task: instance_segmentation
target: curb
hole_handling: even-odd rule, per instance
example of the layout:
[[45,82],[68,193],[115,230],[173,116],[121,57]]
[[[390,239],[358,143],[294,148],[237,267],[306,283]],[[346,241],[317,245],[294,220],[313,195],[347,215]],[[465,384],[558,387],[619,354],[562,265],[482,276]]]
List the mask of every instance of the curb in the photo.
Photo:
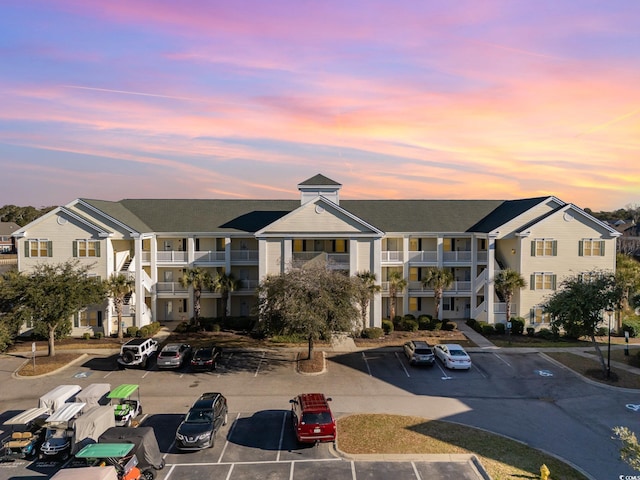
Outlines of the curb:
[[20,375],[18,373],[27,363],[31,362],[31,359],[26,359],[12,374],[12,378],[20,380],[25,380],[36,379],[52,375],[58,373],[79,362],[87,358],[90,355],[86,353],[81,353],[78,358],[70,362],[59,368],[41,375],[26,376]]

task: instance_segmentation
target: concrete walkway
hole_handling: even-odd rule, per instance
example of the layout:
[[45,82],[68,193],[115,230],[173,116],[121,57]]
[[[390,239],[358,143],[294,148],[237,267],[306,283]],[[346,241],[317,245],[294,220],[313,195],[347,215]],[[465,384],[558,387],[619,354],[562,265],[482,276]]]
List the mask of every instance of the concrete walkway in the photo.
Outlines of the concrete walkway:
[[466,350],[472,351],[476,350],[497,349],[501,348],[495,345],[485,337],[474,330],[464,322],[457,322],[457,329],[465,335],[468,339],[474,343],[477,347],[466,348]]

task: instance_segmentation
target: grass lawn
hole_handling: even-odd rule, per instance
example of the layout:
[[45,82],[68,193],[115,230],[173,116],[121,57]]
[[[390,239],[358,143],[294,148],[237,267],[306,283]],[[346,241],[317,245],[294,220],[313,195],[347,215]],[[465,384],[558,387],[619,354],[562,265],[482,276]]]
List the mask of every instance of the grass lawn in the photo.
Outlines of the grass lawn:
[[494,480],[517,478],[522,479],[540,479],[540,466],[546,464],[551,473],[551,478],[569,480],[584,480],[586,477],[568,465],[550,456],[522,444],[482,430],[451,423],[408,416],[384,415],[380,414],[370,415],[358,414],[338,419],[338,448],[345,453],[358,454],[450,454],[457,453],[476,454],[484,467]]

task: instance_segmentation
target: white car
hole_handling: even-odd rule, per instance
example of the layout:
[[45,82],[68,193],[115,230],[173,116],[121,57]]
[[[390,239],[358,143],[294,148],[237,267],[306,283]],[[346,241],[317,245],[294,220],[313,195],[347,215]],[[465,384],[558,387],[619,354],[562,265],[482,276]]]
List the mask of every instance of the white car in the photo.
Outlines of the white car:
[[448,368],[453,369],[470,369],[472,364],[469,356],[461,346],[456,344],[439,344],[434,347],[435,356]]

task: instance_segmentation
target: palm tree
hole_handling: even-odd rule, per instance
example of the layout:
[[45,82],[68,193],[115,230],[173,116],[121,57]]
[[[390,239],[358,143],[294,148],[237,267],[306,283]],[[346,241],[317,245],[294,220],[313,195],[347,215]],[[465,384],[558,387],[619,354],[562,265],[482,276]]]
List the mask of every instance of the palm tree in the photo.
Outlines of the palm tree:
[[127,295],[133,293],[135,282],[127,276],[121,273],[113,273],[105,283],[107,294],[113,301],[117,316],[118,327],[117,332],[118,339],[123,340],[122,316],[124,301]]
[[390,313],[391,321],[393,322],[395,317],[396,309],[396,302],[398,293],[401,293],[406,286],[407,282],[400,271],[395,270],[390,272],[387,277],[389,285],[390,307]]
[[526,282],[520,273],[512,269],[508,268],[498,272],[494,279],[495,286],[495,290],[504,297],[506,306],[506,321],[509,322],[511,318],[511,304],[513,296],[515,292],[527,286]]
[[423,286],[432,289],[434,292],[435,308],[435,313],[434,320],[439,320],[440,306],[444,290],[450,287],[454,283],[454,278],[451,270],[437,267],[434,267],[427,269],[426,274],[422,281]]
[[366,328],[369,304],[372,296],[381,291],[381,286],[375,283],[377,279],[375,273],[368,271],[364,271],[356,274],[356,278],[360,281],[359,289],[357,291],[357,300],[360,306],[361,317],[362,321],[362,330]]
[[182,287],[193,287],[194,309],[194,324],[199,326],[201,307],[200,303],[201,293],[203,289],[211,289],[213,286],[213,280],[209,272],[199,267],[193,267],[195,268],[186,269],[181,277],[180,276],[179,282]]
[[239,288],[240,282],[234,277],[232,273],[221,273],[223,274],[218,274],[213,283],[214,290],[221,293],[222,311],[222,315],[223,323],[226,319],[227,313],[227,306],[230,293]]

